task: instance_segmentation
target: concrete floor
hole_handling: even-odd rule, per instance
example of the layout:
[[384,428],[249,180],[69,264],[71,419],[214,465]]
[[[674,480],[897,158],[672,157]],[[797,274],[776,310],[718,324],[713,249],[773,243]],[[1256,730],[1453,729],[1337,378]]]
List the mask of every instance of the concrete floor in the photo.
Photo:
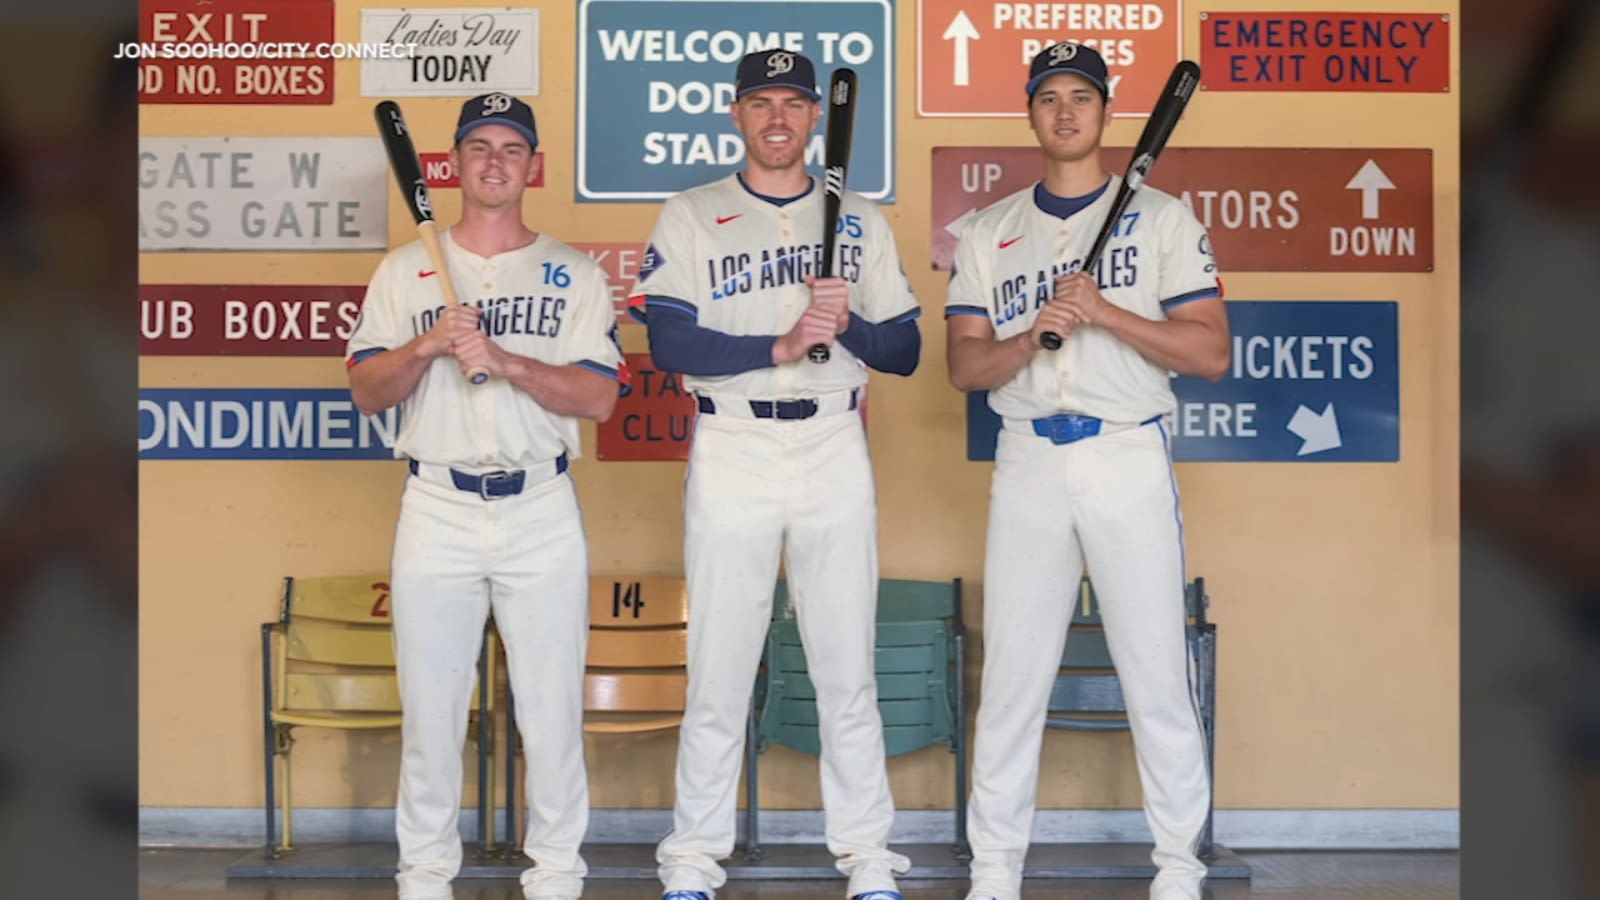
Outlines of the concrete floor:
[[[1284,852],[1238,853],[1252,868],[1252,879],[1219,882],[1206,890],[1210,900],[1247,900],[1252,897],[1290,900],[1453,900],[1460,897],[1457,852]],[[141,852],[139,900],[196,900],[213,897],[228,900],[317,900],[394,897],[393,881],[381,878],[351,879],[334,881],[303,879],[226,879],[225,870],[245,853],[241,850],[148,849]],[[1024,898],[1071,900],[1147,900],[1148,884],[1137,880],[1111,881],[1028,881]],[[843,881],[761,881],[730,882],[717,900],[803,900],[842,897]],[[651,880],[589,880],[584,900],[650,900],[659,896],[659,886]],[[509,879],[461,879],[455,886],[455,900],[522,900],[516,881]],[[962,881],[906,882],[901,885],[905,900],[964,900],[966,885]]]

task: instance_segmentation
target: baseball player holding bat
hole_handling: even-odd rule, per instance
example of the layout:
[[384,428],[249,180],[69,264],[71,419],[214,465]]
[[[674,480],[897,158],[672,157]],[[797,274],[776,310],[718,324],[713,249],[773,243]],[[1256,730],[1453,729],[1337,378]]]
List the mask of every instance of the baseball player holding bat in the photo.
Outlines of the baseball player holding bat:
[[[586,254],[523,224],[523,193],[538,163],[536,121],[529,105],[504,93],[475,97],[462,107],[450,159],[461,177],[462,217],[438,236],[445,265],[435,264],[420,240],[388,252],[372,277],[346,356],[353,399],[363,415],[404,404],[395,455],[410,460],[391,559],[392,622],[404,719],[396,823],[399,850],[398,893],[401,900],[448,900],[463,858],[458,829],[465,733],[484,627],[491,610],[505,646],[519,729],[527,753],[529,821],[522,848],[535,864],[520,879],[526,898],[577,900],[587,871],[579,852],[590,812],[581,726],[587,639],[588,564],[585,536],[568,464],[580,455],[579,419],[607,420],[626,377],[605,274]],[[447,304],[437,279],[451,277],[462,303]],[[490,376],[477,386],[463,373],[477,370]]]
[[[1096,50],[1071,42],[1047,47],[1032,61],[1027,89],[1030,123],[1043,155],[1042,180],[977,212],[963,231],[956,251],[946,307],[949,379],[961,391],[985,390],[1003,425],[996,452],[985,564],[982,692],[976,723],[969,831],[973,855],[969,900],[1018,900],[1035,809],[1043,724],[1073,612],[1076,587],[1087,563],[1100,601],[1109,648],[1125,696],[1158,872],[1151,889],[1151,900],[1199,900],[1207,869],[1195,853],[1209,807],[1209,780],[1185,637],[1185,573],[1181,513],[1165,417],[1176,409],[1169,372],[1219,379],[1229,368],[1231,336],[1205,228],[1178,199],[1147,186],[1132,195],[1092,271],[1080,271],[1122,183],[1101,164],[1100,140],[1111,118],[1106,65]],[[1063,337],[1060,350],[1041,349],[1047,331]]]
[[[889,226],[876,205],[845,191],[835,232],[837,274],[818,272],[824,226],[823,184],[805,171],[804,148],[821,115],[813,64],[797,52],[770,50],[748,54],[737,67],[733,121],[743,136],[747,161],[743,171],[677,194],[663,205],[629,300],[631,312],[646,323],[654,363],[681,375],[699,405],[685,495],[685,569],[690,601],[687,702],[677,759],[674,828],[658,847],[659,874],[669,900],[709,900],[727,878],[717,861],[732,853],[744,726],[782,557],[816,691],[821,730],[821,780],[827,843],[856,900],[897,900],[895,874],[909,870],[909,860],[886,849],[893,817],[874,671],[875,618],[878,577],[875,488],[859,404],[869,368],[902,375],[913,373],[920,356],[919,307],[903,272]],[[815,344],[831,349],[826,362],[806,358]]]

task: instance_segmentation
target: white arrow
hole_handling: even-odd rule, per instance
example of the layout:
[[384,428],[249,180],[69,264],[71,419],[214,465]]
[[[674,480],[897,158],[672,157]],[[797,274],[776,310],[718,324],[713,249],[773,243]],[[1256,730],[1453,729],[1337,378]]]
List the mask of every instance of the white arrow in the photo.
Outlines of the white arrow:
[[1342,444],[1333,403],[1329,402],[1321,414],[1314,413],[1303,405],[1299,405],[1286,428],[1303,440],[1297,455],[1303,456],[1337,448]]
[[964,228],[968,221],[975,213],[976,209],[969,209],[964,212],[956,219],[944,226],[945,230],[954,236],[959,238]]
[[981,38],[972,22],[963,10],[958,12],[942,35],[943,40],[954,41],[954,53],[953,76],[955,86],[969,86],[969,68],[968,41]]
[[1359,189],[1362,193],[1362,218],[1370,220],[1379,218],[1380,190],[1395,189],[1394,184],[1374,160],[1369,158],[1358,172],[1346,185],[1346,189]]

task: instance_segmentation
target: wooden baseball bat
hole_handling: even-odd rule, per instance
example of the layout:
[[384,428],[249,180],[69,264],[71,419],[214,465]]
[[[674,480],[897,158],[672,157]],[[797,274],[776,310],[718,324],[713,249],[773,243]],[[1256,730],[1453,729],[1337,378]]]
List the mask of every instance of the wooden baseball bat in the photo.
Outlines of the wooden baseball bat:
[[[431,205],[431,196],[421,169],[420,162],[400,108],[394,101],[386,100],[376,104],[375,113],[380,133],[391,167],[437,276],[446,304],[460,304],[440,243]],[[471,384],[483,384],[488,378],[488,372],[481,367],[473,367],[466,374]]]
[[[839,68],[833,72],[827,98],[829,105],[825,139],[824,181],[825,185],[822,257],[820,271],[822,278],[834,275],[835,243],[850,157],[857,90],[857,73],[849,68]],[[808,358],[815,363],[825,363],[832,357],[827,345],[818,344],[809,349]]]
[[[1079,271],[1089,272],[1095,267],[1134,193],[1140,189],[1163,149],[1200,81],[1201,70],[1197,64],[1188,60],[1181,60],[1176,64],[1136,145],[1111,209]],[[1051,350],[1059,349],[1062,343],[1061,335],[1046,331],[1040,338],[1042,346]]]

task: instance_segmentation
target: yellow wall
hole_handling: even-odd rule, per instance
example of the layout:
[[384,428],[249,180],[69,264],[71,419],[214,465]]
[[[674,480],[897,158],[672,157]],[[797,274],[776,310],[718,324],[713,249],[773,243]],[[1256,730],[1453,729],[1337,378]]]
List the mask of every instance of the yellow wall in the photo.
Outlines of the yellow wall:
[[[1458,107],[1455,96],[1209,93],[1199,94],[1171,146],[1432,147],[1435,182],[1436,271],[1405,275],[1225,273],[1230,299],[1366,299],[1399,301],[1401,348],[1401,461],[1394,464],[1179,464],[1191,573],[1206,576],[1221,637],[1216,802],[1222,808],[1454,808],[1457,804],[1457,435]],[[404,470],[393,462],[141,462],[141,802],[147,806],[249,806],[261,803],[258,625],[274,616],[280,577],[384,569]],[[1032,145],[1024,121],[915,119],[915,2],[899,0],[898,16],[897,203],[886,210],[924,310],[925,361],[913,379],[873,376],[870,432],[880,493],[882,570],[886,577],[966,579],[968,622],[981,622],[982,551],[990,464],[966,462],[964,400],[945,380],[941,315],[946,274],[930,270],[928,239],[931,147]],[[681,574],[681,462],[597,463],[586,425],[588,457],[575,465],[596,574]],[[540,2],[542,93],[535,99],[546,159],[546,188],[529,191],[531,223],[569,241],[644,240],[656,206],[574,204],[574,3]],[[343,62],[337,103],[330,107],[145,107],[145,135],[373,135],[369,98],[359,97],[357,62]],[[326,737],[308,731],[297,744],[296,802],[313,807],[392,805],[399,739],[392,736]],[[144,283],[365,283],[377,254],[144,254]],[[1043,807],[1138,807],[1138,785],[1126,735],[1048,734],[1040,798]],[[343,368],[334,358],[143,358],[142,387],[344,386]],[[590,758],[596,807],[669,807],[674,739],[591,739]],[[952,757],[931,750],[891,761],[894,792],[901,809],[949,807]],[[778,750],[763,765],[763,802],[768,807],[818,808],[816,760]],[[406,101],[414,132],[446,135],[460,100]],[[1201,1],[1183,8],[1187,56],[1198,58],[1198,11],[1291,7]],[[338,36],[355,41],[362,4],[344,0],[338,7]],[[404,208],[391,202],[389,235],[397,245],[413,233]],[[1143,120],[1118,120],[1106,143],[1129,147]],[[1379,2],[1304,5],[1305,10],[1385,10]],[[456,191],[435,195],[442,221],[457,213]],[[622,333],[629,352],[647,350],[641,329]],[[975,691],[981,656],[974,652],[967,677]],[[1459,17],[1453,1],[1424,7]],[[1378,118],[1356,112],[1360,105],[1383,107]],[[1460,82],[1453,45],[1451,85]]]

